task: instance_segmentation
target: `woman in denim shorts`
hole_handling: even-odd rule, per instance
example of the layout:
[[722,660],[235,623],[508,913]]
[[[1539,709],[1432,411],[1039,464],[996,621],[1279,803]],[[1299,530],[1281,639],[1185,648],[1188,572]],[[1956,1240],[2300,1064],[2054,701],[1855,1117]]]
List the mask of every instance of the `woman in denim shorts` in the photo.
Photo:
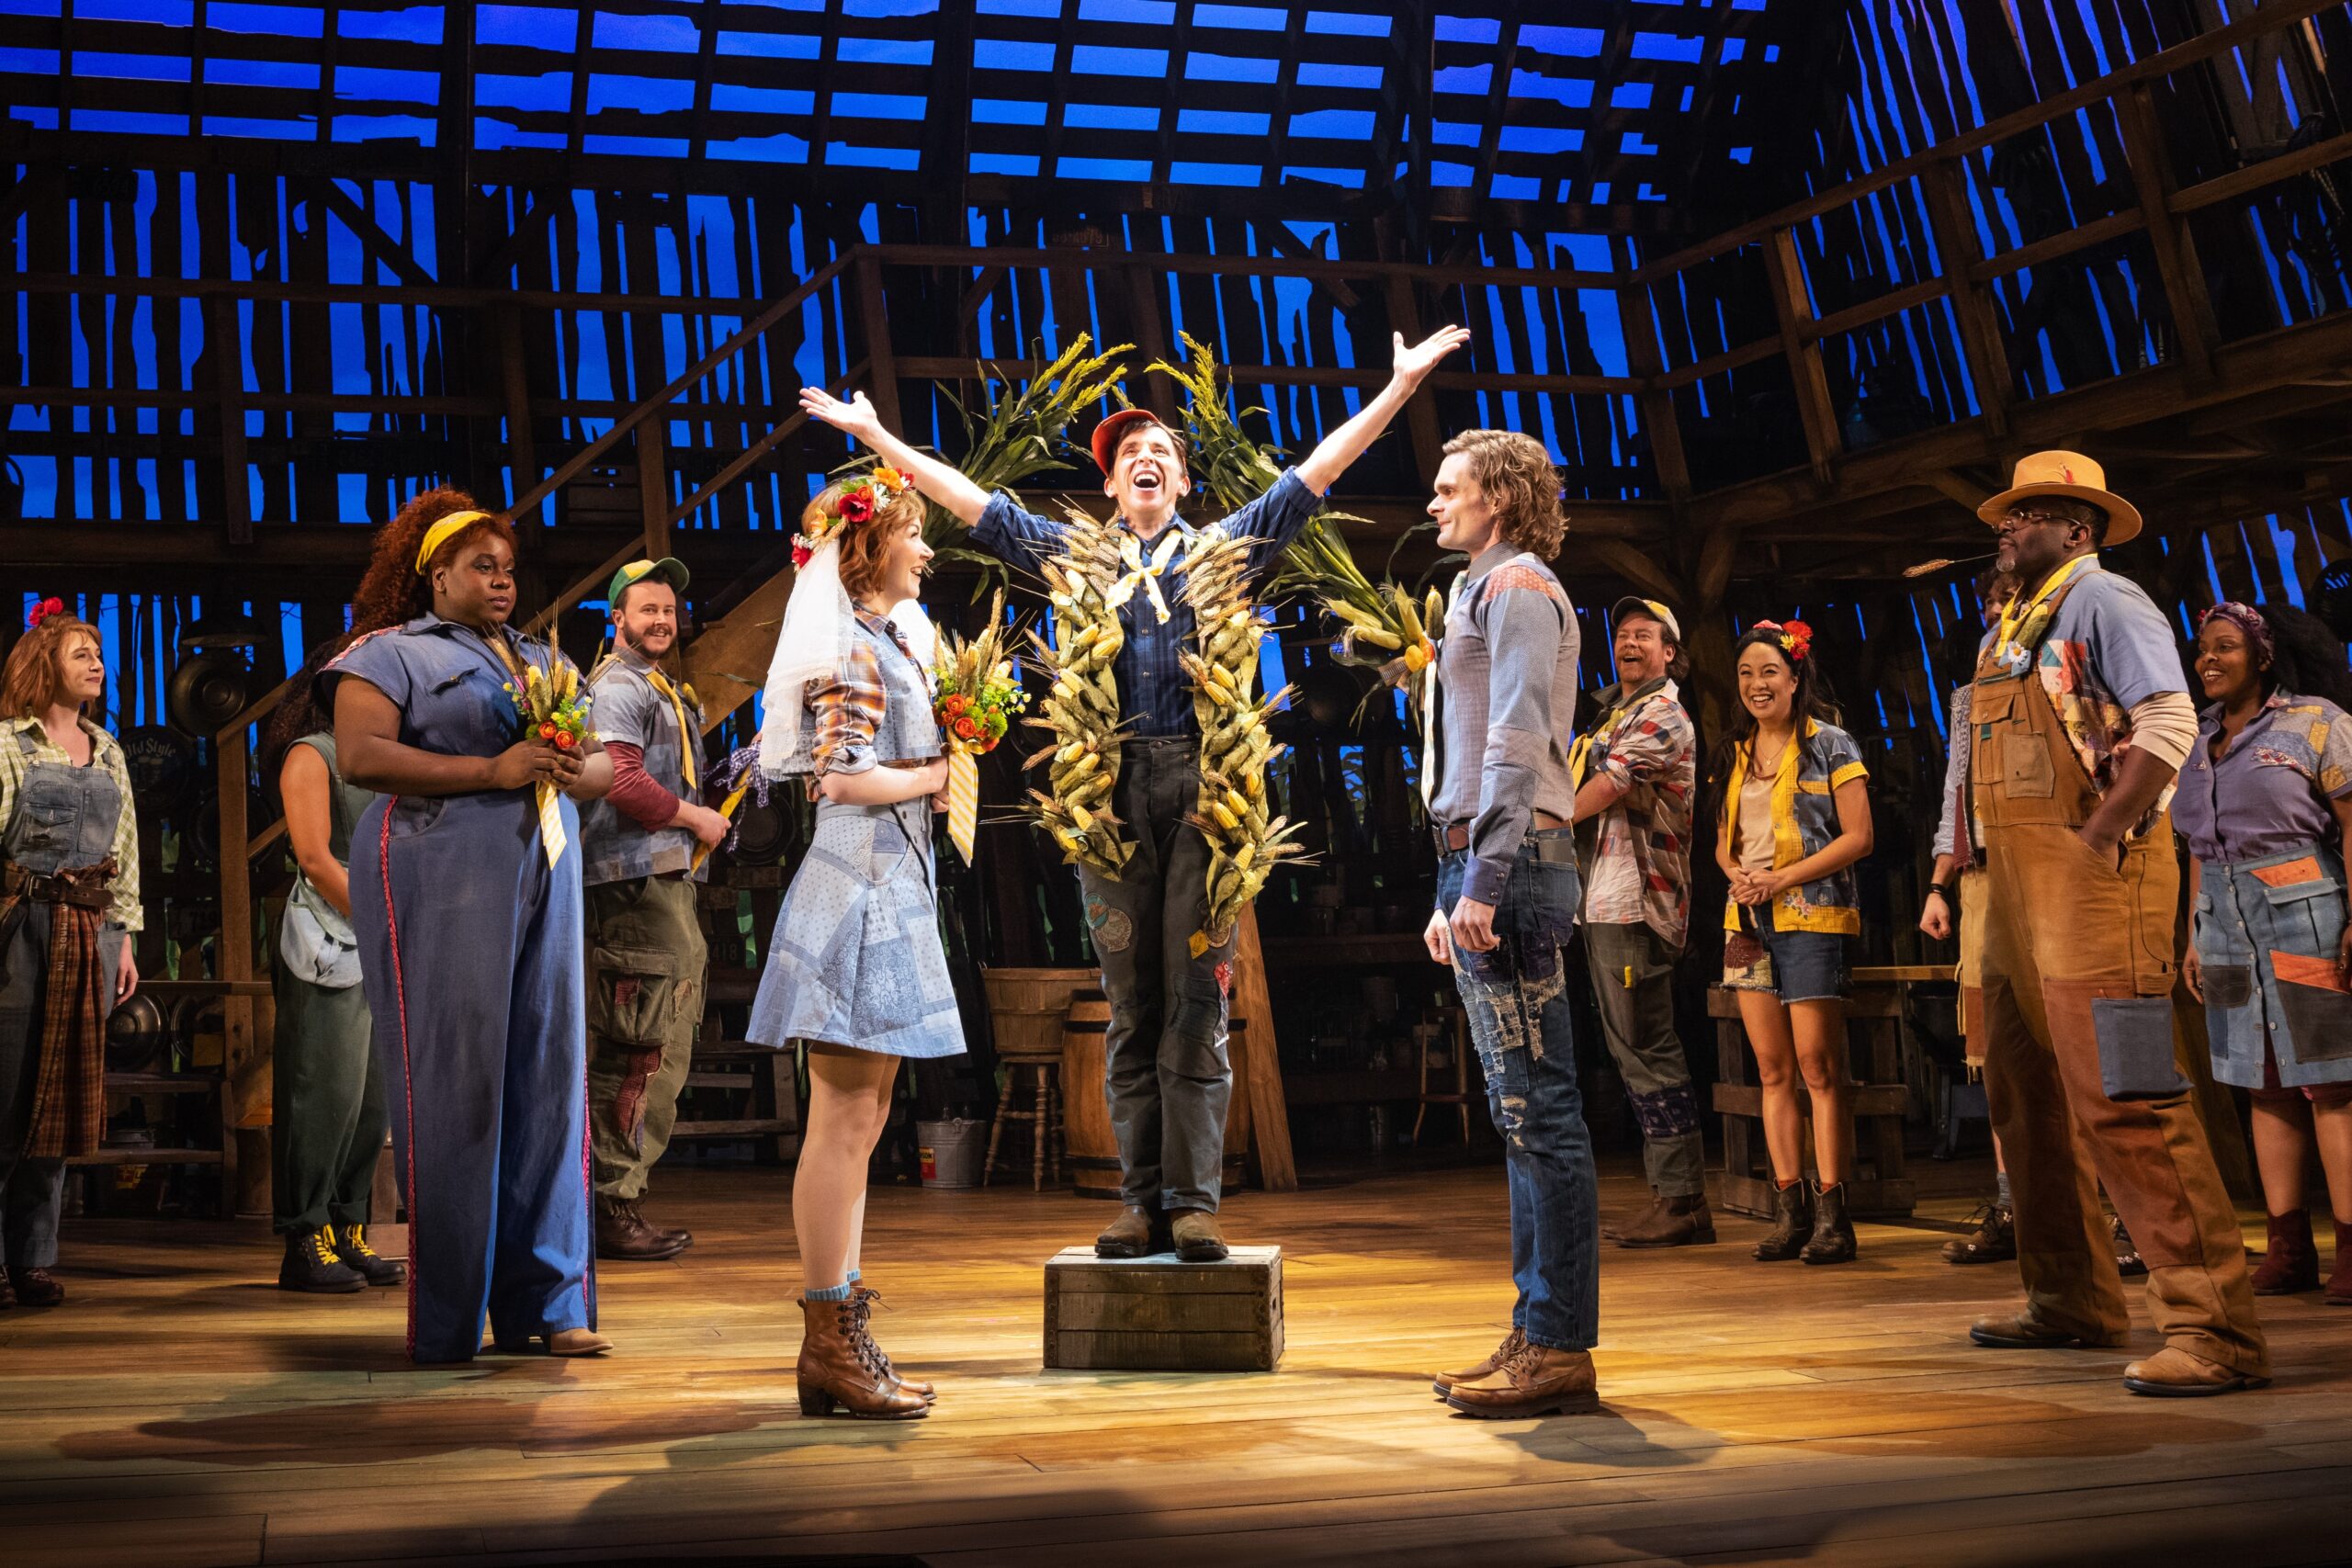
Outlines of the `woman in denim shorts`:
[[[1738,991],[1742,1020],[1757,1057],[1767,1144],[1776,1182],[1774,1228],[1754,1251],[1758,1260],[1850,1261],[1857,1254],[1845,1187],[1853,1159],[1846,1063],[1847,939],[1860,930],[1852,868],[1873,846],[1864,765],[1853,739],[1835,725],[1833,700],[1812,656],[1812,633],[1803,623],[1757,622],[1736,646],[1737,708],[1732,737],[1718,749],[1714,775],[1724,784],[1715,853],[1731,885],[1725,913],[1725,987]],[[1817,1182],[1810,1193],[1804,1183],[1803,1117],[1793,1080],[1801,1072],[1813,1104]]]

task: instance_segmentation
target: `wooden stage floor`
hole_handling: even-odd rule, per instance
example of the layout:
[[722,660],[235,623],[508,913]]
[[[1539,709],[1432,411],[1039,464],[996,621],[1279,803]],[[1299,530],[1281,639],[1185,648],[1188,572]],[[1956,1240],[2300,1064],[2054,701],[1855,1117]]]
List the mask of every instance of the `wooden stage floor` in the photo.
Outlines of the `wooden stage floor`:
[[[1487,1168],[1370,1177],[1279,1198],[1245,1192],[1227,1207],[1233,1235],[1286,1246],[1288,1354],[1272,1376],[1043,1372],[1040,1366],[1041,1262],[1108,1216],[1104,1205],[1065,1195],[876,1190],[870,1203],[869,1277],[890,1299],[879,1333],[902,1365],[944,1385],[932,1419],[899,1425],[800,1419],[790,1374],[798,1336],[785,1171],[665,1175],[655,1213],[700,1237],[675,1263],[603,1269],[604,1324],[619,1350],[596,1363],[491,1358],[462,1369],[412,1369],[400,1359],[401,1292],[307,1299],[274,1290],[276,1251],[260,1223],[70,1225],[65,1309],[0,1313],[0,1563],[132,1565],[447,1559],[611,1562],[707,1555],[754,1560],[1078,1565],[1728,1562],[1926,1563],[2327,1562],[2352,1556],[2352,1314],[2304,1297],[2265,1303],[2280,1375],[2271,1390],[2197,1403],[2132,1398],[2119,1386],[2123,1352],[1991,1352],[1963,1340],[1971,1314],[2012,1300],[2013,1269],[1947,1267],[1937,1254],[1969,1203],[1933,1200],[1913,1224],[1861,1227],[1862,1261],[1832,1270],[1749,1261],[1758,1223],[1725,1221],[1714,1247],[1602,1255],[1601,1415],[1488,1424],[1449,1416],[1428,1391],[1428,1371],[1476,1359],[1501,1335],[1510,1303],[1500,1171]],[[1631,1208],[1638,1187],[1629,1172],[1605,1182],[1604,1207]],[[2135,1303],[2135,1352],[2155,1344]]]

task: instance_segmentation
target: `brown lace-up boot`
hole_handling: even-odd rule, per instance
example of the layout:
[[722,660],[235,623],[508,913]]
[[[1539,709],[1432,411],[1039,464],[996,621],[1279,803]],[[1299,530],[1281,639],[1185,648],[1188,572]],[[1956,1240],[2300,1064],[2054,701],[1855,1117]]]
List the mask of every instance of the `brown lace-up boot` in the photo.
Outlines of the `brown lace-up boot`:
[[1475,1366],[1459,1372],[1434,1374],[1431,1385],[1438,1400],[1445,1401],[1454,1384],[1476,1382],[1491,1375],[1526,1343],[1523,1328],[1514,1325],[1494,1351]]
[[805,1416],[831,1416],[838,1404],[857,1418],[899,1420],[922,1418],[930,1413],[928,1401],[891,1381],[856,1328],[859,1306],[854,1295],[836,1301],[803,1300],[804,1338],[796,1371],[800,1410]]
[[889,1358],[873,1338],[870,1327],[872,1310],[881,1300],[880,1292],[858,1283],[854,1283],[852,1300],[855,1306],[854,1325],[864,1346],[874,1357],[885,1375],[900,1388],[922,1396],[928,1402],[935,1399],[935,1386],[929,1382],[908,1379],[899,1374]]
[[1595,1368],[1589,1353],[1523,1343],[1495,1372],[1475,1383],[1456,1383],[1446,1402],[1453,1409],[1479,1418],[1509,1418],[1589,1412],[1599,1409]]

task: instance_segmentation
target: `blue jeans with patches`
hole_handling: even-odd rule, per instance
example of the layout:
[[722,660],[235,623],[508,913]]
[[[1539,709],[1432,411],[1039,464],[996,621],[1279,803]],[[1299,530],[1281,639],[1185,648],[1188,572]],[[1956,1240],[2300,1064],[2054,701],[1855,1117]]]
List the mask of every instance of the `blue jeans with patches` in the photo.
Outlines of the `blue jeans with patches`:
[[[1598,1218],[1596,1170],[1581,1103],[1564,956],[1581,897],[1567,829],[1532,831],[1521,848],[1493,921],[1498,945],[1485,953],[1454,951],[1454,976],[1487,1087],[1490,1114],[1504,1141],[1512,1235],[1512,1270],[1518,1292],[1512,1321],[1534,1343],[1557,1349],[1589,1350],[1598,1335]],[[1438,905],[1450,913],[1460,895],[1468,854],[1454,851],[1440,863]]]

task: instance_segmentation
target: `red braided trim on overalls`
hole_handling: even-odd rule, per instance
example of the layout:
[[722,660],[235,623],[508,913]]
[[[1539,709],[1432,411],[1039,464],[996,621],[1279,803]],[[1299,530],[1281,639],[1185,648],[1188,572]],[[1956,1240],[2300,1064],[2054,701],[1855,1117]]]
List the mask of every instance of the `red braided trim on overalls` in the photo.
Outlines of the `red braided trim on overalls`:
[[413,1362],[416,1355],[417,1293],[420,1251],[418,1241],[420,1224],[416,1192],[417,1143],[413,1115],[413,1096],[402,964],[389,867],[389,850],[392,814],[398,804],[397,795],[387,799],[379,839],[379,873],[382,881],[400,1030],[408,1148],[405,1201],[409,1229],[407,1283],[407,1325],[404,1348]]

